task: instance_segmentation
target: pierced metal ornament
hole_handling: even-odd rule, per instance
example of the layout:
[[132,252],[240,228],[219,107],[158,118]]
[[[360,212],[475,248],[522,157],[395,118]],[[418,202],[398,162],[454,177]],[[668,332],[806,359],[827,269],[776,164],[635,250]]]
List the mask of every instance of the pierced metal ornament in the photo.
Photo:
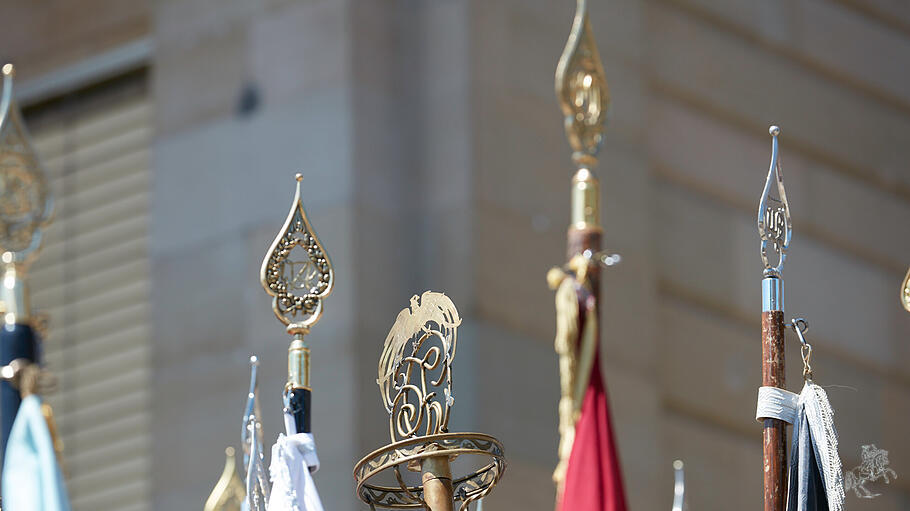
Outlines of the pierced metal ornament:
[[610,102],[610,95],[601,61],[588,18],[587,7],[587,0],[578,0],[573,25],[567,43],[558,63],[555,79],[555,91],[562,110],[565,116],[565,127],[568,139],[573,150],[573,160],[580,166],[587,166],[595,164],[597,160],[596,156],[603,143],[604,126]]
[[288,331],[306,331],[319,320],[322,312],[322,300],[331,293],[334,282],[333,268],[323,247],[307,218],[301,198],[302,174],[296,174],[297,185],[293,204],[281,232],[273,242],[261,268],[260,279],[265,291],[273,297],[273,309],[277,317],[288,327]]
[[[781,129],[777,126],[770,126],[769,131],[772,137],[772,153],[770,167],[759,206],[757,218],[757,224],[761,240],[761,256],[765,269],[765,277],[781,275],[792,234],[792,226],[789,208],[784,187],[783,178],[779,157],[778,136]],[[768,248],[769,244],[776,255],[776,262],[770,261],[768,255]],[[776,197],[773,192],[775,182],[777,192]]]
[[359,461],[354,469],[357,496],[372,508],[413,509],[428,508],[423,485],[407,481],[407,471],[422,471],[425,464],[443,459],[446,468],[454,457],[471,455],[483,461],[484,465],[461,476],[452,474],[452,498],[461,503],[458,511],[466,511],[470,505],[490,493],[501,477],[506,467],[502,444],[494,437],[480,433],[448,433],[449,414],[454,401],[452,372],[460,317],[452,301],[442,293],[427,291],[420,296],[412,296],[409,307],[400,312],[385,341],[378,367],[378,383],[384,407],[389,414],[389,429],[392,443],[371,453]]
[[42,230],[49,222],[52,216],[53,208],[44,171],[32,146],[18,107],[13,98],[13,80],[14,70],[11,64],[2,66],[3,88],[0,98],[0,252],[11,254],[11,262],[22,265],[27,263],[40,246],[42,239]]
[[385,408],[390,414],[390,437],[393,442],[421,435],[433,435],[447,431],[449,412],[454,402],[451,366],[454,359],[457,339],[457,328],[462,322],[452,301],[445,294],[427,291],[420,296],[414,295],[410,300],[410,308],[403,309],[399,314],[385,341],[378,369],[378,383]]

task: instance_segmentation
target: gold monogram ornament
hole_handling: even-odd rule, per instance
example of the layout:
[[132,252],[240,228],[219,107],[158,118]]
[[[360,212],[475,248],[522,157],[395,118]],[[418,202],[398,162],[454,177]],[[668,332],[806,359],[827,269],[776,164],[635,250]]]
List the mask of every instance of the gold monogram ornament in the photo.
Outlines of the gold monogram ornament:
[[274,241],[261,267],[260,278],[265,291],[273,297],[273,309],[277,317],[287,326],[289,332],[300,331],[304,333],[320,319],[323,299],[330,294],[334,283],[334,271],[325,251],[308,220],[301,198],[302,174],[296,174],[297,185],[293,204],[281,232]]
[[588,19],[587,0],[578,0],[574,21],[567,43],[558,63],[555,84],[556,94],[561,108],[565,116],[565,127],[568,139],[573,150],[573,160],[580,166],[594,165],[597,161],[596,156],[603,142],[604,126],[610,102],[609,90],[599,54]]
[[[454,501],[461,502],[460,511],[466,511],[469,505],[488,494],[498,482],[506,466],[502,445],[496,438],[482,433],[448,433],[448,422],[451,408],[454,404],[452,369],[456,347],[457,331],[461,319],[452,300],[442,293],[427,291],[411,298],[409,307],[400,312],[385,341],[378,367],[378,383],[384,407],[389,414],[389,430],[392,443],[364,457],[354,468],[357,495],[372,508],[451,510]],[[469,455],[484,460],[487,464],[460,477],[453,477],[449,463],[456,457]],[[402,467],[414,472],[422,472],[422,484],[408,482]],[[393,484],[378,482],[384,477]]]

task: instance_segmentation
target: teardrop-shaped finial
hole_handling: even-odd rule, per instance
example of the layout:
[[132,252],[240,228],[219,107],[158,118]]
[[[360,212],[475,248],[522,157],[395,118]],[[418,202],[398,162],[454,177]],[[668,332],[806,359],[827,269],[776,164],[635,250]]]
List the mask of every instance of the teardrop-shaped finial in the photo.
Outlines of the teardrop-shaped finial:
[[228,447],[225,451],[226,458],[223,472],[204,505],[204,511],[241,511],[241,507],[245,496],[245,491],[244,484],[238,474],[236,465],[235,452],[233,447]]
[[[792,234],[792,226],[789,208],[784,187],[783,178],[779,157],[778,138],[781,129],[775,125],[769,127],[769,133],[772,137],[772,153],[770,166],[765,185],[758,209],[757,224],[761,240],[761,257],[765,268],[764,273],[766,277],[781,275]],[[776,255],[776,262],[769,260],[768,253],[769,244]],[[773,186],[776,182],[776,195]]]
[[14,67],[6,63],[2,68],[2,91],[0,95],[0,253],[10,253],[6,258],[22,267],[27,264],[40,247],[42,230],[51,219],[53,209],[49,194],[45,173],[30,142],[29,137],[13,95]]
[[609,90],[599,54],[590,26],[585,0],[578,0],[574,21],[566,46],[560,58],[556,72],[555,88],[557,97],[565,117],[565,127],[568,139],[573,149],[573,160],[580,166],[589,166],[595,164],[597,160],[596,156],[602,146],[605,121],[610,102]]
[[327,254],[307,218],[301,198],[302,174],[296,174],[296,191],[293,203],[282,230],[273,242],[263,262],[260,275],[262,284],[267,293],[273,297],[273,309],[277,317],[286,325],[290,333],[304,333],[319,320],[322,310],[322,300],[331,293],[334,282],[334,273]]

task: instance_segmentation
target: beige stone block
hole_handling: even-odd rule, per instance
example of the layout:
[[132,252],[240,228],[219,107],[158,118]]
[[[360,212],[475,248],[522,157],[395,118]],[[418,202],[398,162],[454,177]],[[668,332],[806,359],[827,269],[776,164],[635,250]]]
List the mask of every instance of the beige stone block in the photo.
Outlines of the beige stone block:
[[[682,459],[685,464],[686,488],[686,501],[690,509],[745,509],[760,506],[762,501],[761,441],[759,433],[752,438],[725,432],[691,417],[674,413],[667,413],[661,418],[668,463],[675,459]],[[668,492],[667,503],[672,501],[672,492]],[[669,486],[670,477],[666,479]]]
[[[801,238],[808,237],[849,252],[887,269],[904,269],[904,254],[910,252],[910,240],[896,235],[910,222],[910,205],[905,200],[886,192],[862,179],[853,178],[789,149],[786,131],[781,137],[782,162],[788,198],[796,234]],[[682,103],[661,97],[650,103],[651,128],[649,132],[650,143],[660,174],[665,178],[731,205],[744,212],[755,212],[770,157],[770,138],[764,130],[748,133],[733,129],[728,125]]]
[[[801,237],[796,230],[785,268],[787,316],[803,316],[809,320],[814,338],[822,339],[845,357],[854,357],[879,367],[903,371],[895,362],[895,339],[906,338],[908,324],[893,322],[895,275],[859,263],[854,259]],[[760,310],[760,263],[758,253],[758,241],[753,216],[732,212],[725,207],[673,186],[667,185],[661,187],[659,251],[661,255],[661,275],[677,287],[681,287],[736,317],[757,318]],[[709,262],[711,271],[693,271],[692,268],[705,268]]]
[[157,49],[154,57],[153,92],[157,99],[156,126],[157,132],[169,134],[197,123],[231,115],[235,110],[244,82],[249,79],[247,53],[249,33],[247,25],[234,24],[225,27],[221,30],[201,34],[197,39],[180,44],[165,45]]
[[689,9],[720,19],[719,24],[729,25],[732,30],[742,33],[743,37],[755,37],[760,44],[767,45],[776,52],[805,63],[824,74],[831,80],[857,86],[859,91],[889,100],[897,100],[906,103],[910,96],[907,92],[909,74],[901,67],[892,64],[906,59],[910,53],[910,42],[903,33],[884,27],[880,21],[859,14],[849,6],[815,0],[792,3],[778,1],[757,3],[745,1],[725,2],[713,2],[705,0],[689,0],[682,3]]
[[678,11],[659,9],[651,5],[647,9],[651,38],[650,52],[656,85],[665,92],[686,98],[747,126],[761,127],[772,121],[779,123],[795,148],[824,159],[829,164],[841,166],[848,172],[868,172],[876,181],[906,187],[910,179],[902,169],[909,156],[905,148],[910,147],[910,117],[887,104],[855,94],[852,90],[811,72],[796,62],[764,52],[742,39],[712,28],[709,24]]

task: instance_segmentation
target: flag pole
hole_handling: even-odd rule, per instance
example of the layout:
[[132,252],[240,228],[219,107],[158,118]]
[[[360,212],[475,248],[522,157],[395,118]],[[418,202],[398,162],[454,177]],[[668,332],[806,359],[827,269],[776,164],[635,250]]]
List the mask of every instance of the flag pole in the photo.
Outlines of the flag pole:
[[[557,488],[557,508],[625,509],[625,500],[618,460],[611,429],[606,395],[598,361],[599,335],[600,272],[602,266],[611,266],[619,262],[620,256],[602,251],[603,230],[600,219],[600,183],[593,170],[598,161],[597,156],[603,144],[605,123],[610,103],[609,89],[589,20],[586,0],[577,0],[575,16],[567,43],[558,63],[555,76],[555,92],[565,119],[565,131],[572,150],[572,159],[576,169],[571,180],[569,225],[567,232],[567,265],[551,270],[547,277],[550,287],[556,291],[557,329],[555,348],[559,356],[561,395],[559,406],[559,462],[552,476]],[[569,469],[577,437],[576,430],[583,416],[583,404],[590,398],[591,405],[585,420],[585,451],[590,452]],[[568,503],[564,503],[567,477],[573,471],[580,475],[575,480],[579,489]],[[597,495],[590,494],[584,488],[603,487]],[[603,410],[602,416],[595,409]]]
[[[399,313],[385,341],[379,363],[377,381],[384,406],[389,415],[389,430],[391,443],[365,456],[354,467],[355,491],[359,498],[372,508],[407,509],[427,509],[431,511],[453,511],[459,501],[458,511],[467,511],[471,505],[489,494],[499,481],[506,467],[502,444],[494,437],[481,433],[457,433],[447,431],[451,409],[455,402],[452,371],[460,316],[451,299],[442,293],[427,291],[420,296],[412,296],[409,307]],[[450,462],[456,457],[470,460],[458,466],[459,473],[454,474]],[[396,487],[377,482],[384,478],[398,482]],[[422,474],[419,479],[408,475],[408,471]]]
[[[772,138],[772,153],[770,167],[758,209],[757,224],[761,240],[760,251],[763,264],[761,329],[762,333],[762,386],[785,389],[784,310],[784,284],[782,272],[792,234],[792,226],[779,158],[778,137],[781,128],[771,125],[769,132]],[[776,418],[762,418],[764,511],[783,511],[786,501],[786,422]]]
[[331,293],[334,283],[334,271],[329,258],[308,219],[303,205],[301,192],[302,174],[295,175],[296,191],[292,206],[281,232],[276,237],[263,261],[260,273],[261,284],[267,293],[273,297],[272,306],[275,315],[285,326],[292,340],[288,348],[288,377],[284,392],[285,413],[293,420],[294,433],[311,433],[311,414],[312,392],[310,384],[310,349],[305,339],[312,326],[319,321],[322,313],[323,299]]
[[16,381],[26,366],[40,364],[40,334],[44,326],[43,319],[32,313],[27,282],[27,270],[40,250],[43,230],[51,220],[53,208],[44,171],[31,144],[18,107],[13,96],[14,66],[6,63],[2,68],[2,91],[0,95],[0,181],[2,185],[0,192],[0,262],[2,266],[2,284],[0,288],[0,309],[4,323],[0,331],[0,365],[7,373],[0,383],[0,464],[2,465],[10,433],[22,400]]

